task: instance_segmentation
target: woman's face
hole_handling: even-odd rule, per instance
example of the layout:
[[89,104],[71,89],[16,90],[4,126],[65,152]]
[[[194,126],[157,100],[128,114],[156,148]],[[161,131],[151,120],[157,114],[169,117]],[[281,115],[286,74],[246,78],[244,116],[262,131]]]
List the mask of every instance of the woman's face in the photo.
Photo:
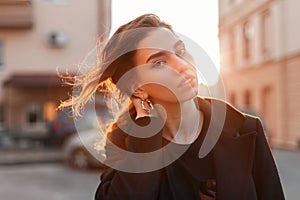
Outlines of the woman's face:
[[157,28],[149,33],[147,37],[140,41],[135,56],[135,63],[137,67],[135,69],[137,73],[137,78],[140,88],[147,93],[153,102],[157,103],[162,101],[171,103],[189,100],[195,97],[198,92],[198,82],[196,69],[195,69],[191,55],[186,51],[184,43],[172,32],[168,29],[164,28]]

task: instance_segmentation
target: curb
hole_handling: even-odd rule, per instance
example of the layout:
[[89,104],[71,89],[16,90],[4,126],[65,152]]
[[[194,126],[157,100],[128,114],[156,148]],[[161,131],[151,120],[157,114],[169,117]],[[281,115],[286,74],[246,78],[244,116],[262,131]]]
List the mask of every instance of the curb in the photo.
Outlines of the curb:
[[42,163],[59,162],[63,162],[64,158],[63,153],[61,150],[41,150],[35,149],[37,150],[10,150],[0,151],[0,165],[10,165],[27,164]]

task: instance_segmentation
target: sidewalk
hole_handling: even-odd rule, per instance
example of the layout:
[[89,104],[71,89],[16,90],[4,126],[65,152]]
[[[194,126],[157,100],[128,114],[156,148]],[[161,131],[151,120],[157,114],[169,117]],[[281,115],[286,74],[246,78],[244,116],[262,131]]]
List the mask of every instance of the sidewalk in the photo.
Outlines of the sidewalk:
[[10,150],[0,150],[0,165],[7,165],[22,164],[39,163],[58,162],[62,162],[63,160],[63,154],[62,150],[52,149],[23,149],[25,150],[19,149],[12,149]]

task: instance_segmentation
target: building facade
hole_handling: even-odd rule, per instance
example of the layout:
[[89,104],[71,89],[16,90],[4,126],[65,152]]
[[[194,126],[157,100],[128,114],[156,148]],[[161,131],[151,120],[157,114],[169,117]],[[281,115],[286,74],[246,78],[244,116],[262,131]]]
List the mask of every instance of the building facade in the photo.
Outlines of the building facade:
[[6,129],[11,133],[31,137],[43,137],[47,132],[47,128],[46,123],[55,117],[57,113],[55,109],[61,100],[68,98],[67,93],[71,88],[62,87],[62,81],[57,75],[57,69],[61,74],[67,71],[72,74],[76,74],[78,69],[77,66],[88,53],[95,47],[96,43],[100,37],[104,38],[108,36],[111,24],[111,4],[110,0],[91,0],[87,1],[73,0],[0,0],[0,125],[2,129]]
[[235,106],[257,114],[262,118],[268,135],[268,139],[271,145],[275,147],[294,149],[299,148],[300,138],[300,81],[298,77],[300,77],[300,27],[298,25],[300,18],[300,1],[290,0],[219,0],[219,31],[222,80],[225,86],[227,100]]

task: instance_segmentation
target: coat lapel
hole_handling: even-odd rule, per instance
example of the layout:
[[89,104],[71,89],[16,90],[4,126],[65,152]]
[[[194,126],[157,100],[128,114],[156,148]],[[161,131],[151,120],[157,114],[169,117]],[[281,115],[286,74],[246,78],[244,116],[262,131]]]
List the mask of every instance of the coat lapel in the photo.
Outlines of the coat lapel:
[[[201,148],[210,145],[215,144],[212,149],[214,159],[214,163],[217,182],[217,195],[218,199],[243,199],[246,192],[251,174],[253,159],[254,157],[255,141],[257,133],[256,131],[242,133],[239,131],[243,125],[246,118],[244,115],[229,105],[222,101],[214,99],[205,99],[209,101],[211,106],[214,105],[216,114],[213,114],[213,111],[210,112],[210,126],[213,127],[208,130]],[[225,106],[225,117],[218,113],[224,112],[224,104]],[[200,98],[199,104],[203,106],[202,100]],[[216,138],[219,134],[218,140],[215,143]],[[256,130],[254,126],[252,130]]]
[[251,132],[234,138],[225,136],[221,136],[218,142],[213,151],[214,157],[215,170],[217,182],[217,194],[220,199],[241,199],[246,192],[251,175],[252,165],[254,155],[256,132]]

